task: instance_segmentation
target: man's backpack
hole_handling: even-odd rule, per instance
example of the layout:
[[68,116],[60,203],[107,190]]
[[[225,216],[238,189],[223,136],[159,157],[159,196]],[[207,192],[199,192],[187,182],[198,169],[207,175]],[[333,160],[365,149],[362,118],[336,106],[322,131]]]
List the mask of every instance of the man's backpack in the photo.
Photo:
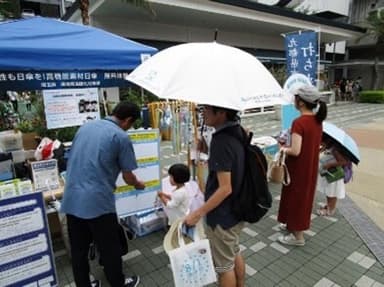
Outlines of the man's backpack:
[[228,128],[222,131],[238,139],[243,145],[245,149],[244,171],[244,175],[241,186],[241,190],[237,198],[233,202],[233,211],[235,215],[239,220],[254,223],[259,221],[267,212],[272,205],[272,196],[269,190],[267,178],[267,161],[261,149],[255,145],[251,145],[251,140],[254,133],[249,133],[249,135],[241,128],[244,137],[240,138]]

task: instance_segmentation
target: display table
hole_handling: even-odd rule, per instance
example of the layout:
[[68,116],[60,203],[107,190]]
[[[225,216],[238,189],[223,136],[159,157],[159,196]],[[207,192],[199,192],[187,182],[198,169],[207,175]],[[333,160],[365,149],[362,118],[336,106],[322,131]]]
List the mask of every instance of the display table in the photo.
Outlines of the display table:
[[64,186],[62,186],[57,189],[51,191],[43,192],[43,196],[46,203],[47,203],[55,199],[61,199],[63,195],[64,191]]
[[63,195],[64,191],[64,186],[62,186],[57,189],[51,191],[45,192],[43,192],[43,197],[46,204],[46,211],[51,238],[62,238],[64,241],[63,234],[62,225],[60,221],[59,215],[57,210],[47,204],[55,199],[61,199]]

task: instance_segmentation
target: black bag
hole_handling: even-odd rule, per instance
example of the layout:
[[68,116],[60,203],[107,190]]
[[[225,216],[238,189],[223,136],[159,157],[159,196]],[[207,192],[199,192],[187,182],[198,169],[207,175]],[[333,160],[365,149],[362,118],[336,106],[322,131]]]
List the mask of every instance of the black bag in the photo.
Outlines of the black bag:
[[237,199],[234,200],[233,205],[233,211],[239,220],[254,223],[259,221],[268,211],[272,205],[272,196],[269,190],[267,178],[267,161],[261,149],[255,145],[251,145],[251,140],[254,133],[249,133],[249,136],[242,128],[242,138],[240,138],[229,128],[222,130],[226,133],[236,138],[243,144],[245,149],[244,174],[240,192]]

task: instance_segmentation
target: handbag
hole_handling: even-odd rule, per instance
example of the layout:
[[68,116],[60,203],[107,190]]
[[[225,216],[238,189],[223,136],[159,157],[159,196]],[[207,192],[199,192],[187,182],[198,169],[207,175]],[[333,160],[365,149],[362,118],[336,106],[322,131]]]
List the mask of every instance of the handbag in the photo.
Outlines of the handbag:
[[325,176],[328,183],[331,183],[337,181],[341,179],[344,179],[344,171],[343,167],[339,166],[335,167],[333,167],[328,169],[326,172]]
[[186,244],[182,235],[182,228],[183,222],[179,221],[177,229],[177,235],[179,246],[178,248],[168,251],[168,257],[169,255],[175,286],[176,287],[197,287],[206,285],[211,283],[216,282],[216,274],[214,268],[209,241],[208,239],[199,239],[194,236],[194,241],[188,244]]
[[279,183],[279,184],[288,185],[290,184],[290,177],[288,169],[285,163],[285,159],[286,155],[283,151],[279,151],[279,152],[275,154],[274,160],[270,163],[268,170],[268,178],[270,182]]

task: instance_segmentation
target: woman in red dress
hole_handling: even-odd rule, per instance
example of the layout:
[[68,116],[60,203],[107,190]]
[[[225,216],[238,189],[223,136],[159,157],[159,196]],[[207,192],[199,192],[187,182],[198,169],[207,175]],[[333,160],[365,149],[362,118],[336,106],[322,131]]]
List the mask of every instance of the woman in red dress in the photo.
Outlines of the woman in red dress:
[[291,177],[291,183],[287,186],[283,186],[282,191],[278,215],[278,220],[281,224],[282,228],[286,227],[290,234],[277,238],[281,243],[289,245],[303,246],[305,244],[304,231],[309,228],[318,172],[319,158],[319,151],[322,135],[322,123],[327,115],[327,107],[325,103],[320,100],[320,94],[316,88],[311,86],[303,86],[295,92],[295,107],[300,112],[300,116],[293,121],[291,131],[291,146],[281,148],[287,155],[286,163]]

